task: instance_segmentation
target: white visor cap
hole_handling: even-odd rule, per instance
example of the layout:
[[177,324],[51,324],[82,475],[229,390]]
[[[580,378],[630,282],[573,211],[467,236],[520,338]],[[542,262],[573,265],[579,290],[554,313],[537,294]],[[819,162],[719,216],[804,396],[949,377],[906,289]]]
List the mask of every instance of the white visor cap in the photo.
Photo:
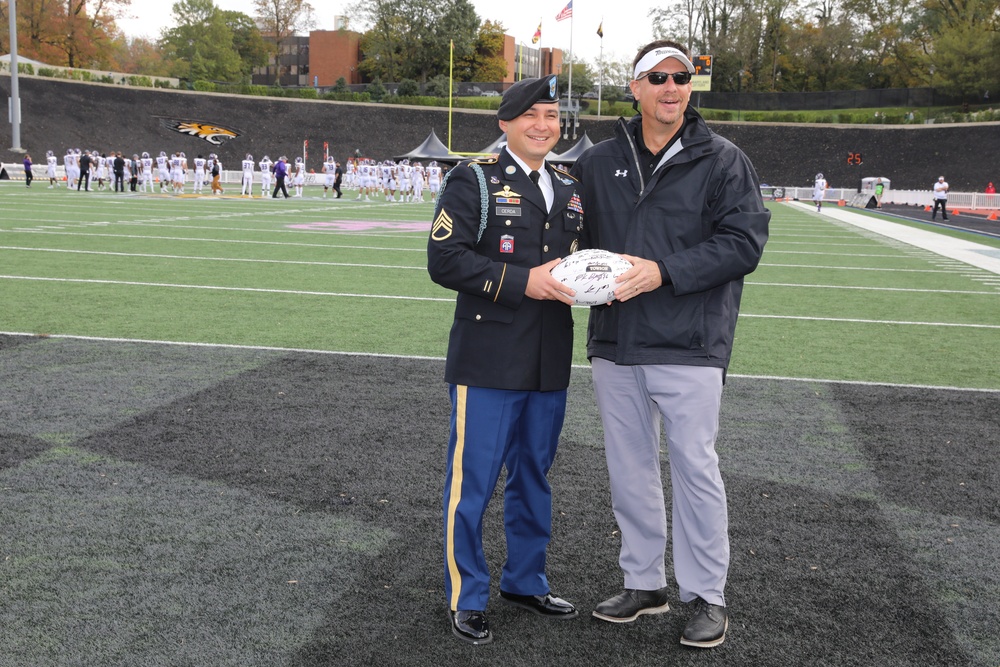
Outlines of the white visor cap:
[[669,47],[660,47],[649,52],[644,55],[635,66],[633,78],[637,80],[642,73],[650,70],[661,61],[667,58],[674,58],[684,65],[689,73],[693,74],[696,70],[689,58],[681,51],[675,48]]

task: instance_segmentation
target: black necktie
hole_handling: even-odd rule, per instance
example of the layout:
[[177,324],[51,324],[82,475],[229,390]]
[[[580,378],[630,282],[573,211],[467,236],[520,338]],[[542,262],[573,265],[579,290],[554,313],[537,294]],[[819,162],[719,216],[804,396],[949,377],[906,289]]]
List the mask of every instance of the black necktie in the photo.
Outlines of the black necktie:
[[540,188],[539,183],[540,173],[534,170],[529,173],[529,177],[536,186]]

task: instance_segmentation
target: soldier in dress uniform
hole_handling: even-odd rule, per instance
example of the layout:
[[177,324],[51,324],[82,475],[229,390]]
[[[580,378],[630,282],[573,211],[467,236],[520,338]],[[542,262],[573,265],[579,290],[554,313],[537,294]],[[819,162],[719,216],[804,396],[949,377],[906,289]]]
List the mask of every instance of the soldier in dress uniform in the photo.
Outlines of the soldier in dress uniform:
[[507,471],[504,501],[507,554],[499,585],[502,600],[547,618],[564,619],[577,617],[575,606],[551,593],[545,570],[546,554],[551,532],[551,492],[546,476],[553,462],[565,412],[573,343],[572,291],[551,277],[550,268],[577,249],[583,226],[583,208],[576,179],[547,165],[544,159],[560,138],[556,76],[519,81],[505,93],[498,111],[499,127],[508,134],[508,144],[496,157],[465,161],[449,171],[438,199],[428,245],[428,269],[432,280],[458,293],[445,370],[452,407],[444,497],[444,581],[453,634],[472,644],[486,644],[493,639],[486,616],[491,581],[481,542],[483,517],[503,466]]

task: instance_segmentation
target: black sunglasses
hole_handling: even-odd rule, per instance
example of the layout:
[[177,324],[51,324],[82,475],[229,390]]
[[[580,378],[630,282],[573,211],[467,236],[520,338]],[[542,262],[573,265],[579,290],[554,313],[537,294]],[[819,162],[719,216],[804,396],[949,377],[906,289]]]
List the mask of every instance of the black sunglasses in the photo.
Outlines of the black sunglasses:
[[662,85],[666,83],[667,79],[672,77],[676,85],[685,85],[691,82],[692,74],[686,71],[673,73],[659,72],[649,72],[641,76],[637,80],[644,78],[648,78],[649,82],[656,86]]

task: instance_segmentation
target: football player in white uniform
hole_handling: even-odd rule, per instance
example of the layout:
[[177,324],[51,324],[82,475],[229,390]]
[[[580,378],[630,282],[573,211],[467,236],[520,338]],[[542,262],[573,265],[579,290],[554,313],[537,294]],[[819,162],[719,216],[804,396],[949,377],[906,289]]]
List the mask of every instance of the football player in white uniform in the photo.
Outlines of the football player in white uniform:
[[159,182],[159,189],[162,194],[170,181],[169,163],[169,159],[164,151],[161,151],[156,160]]
[[144,151],[142,154],[140,161],[140,177],[139,179],[140,191],[144,193],[147,192],[147,188],[151,190],[153,182],[153,173],[152,169],[153,161],[148,152]]
[[349,158],[345,167],[344,184],[343,184],[345,188],[357,188],[357,166],[355,158]]
[[104,190],[105,186],[104,182],[107,177],[107,159],[106,154],[98,154],[96,159],[98,190]]
[[385,160],[380,166],[381,182],[387,202],[391,201],[396,202],[395,195],[397,186],[395,178],[395,165],[389,160]]
[[303,190],[305,179],[305,165],[303,160],[300,156],[295,159],[294,174],[292,182],[295,189],[294,197],[302,197]]
[[261,173],[261,197],[265,198],[270,195],[273,175],[272,169],[273,167],[273,163],[269,156],[265,155],[260,162],[259,165]]
[[436,201],[436,197],[440,189],[442,174],[442,169],[438,165],[436,161],[431,161],[427,169],[428,187],[431,193],[432,202]]
[[69,188],[75,187],[79,177],[77,156],[74,149],[68,149],[63,159],[64,171],[65,171],[67,186]]
[[358,195],[356,200],[361,200],[363,195],[365,201],[370,201],[369,194],[373,192],[372,188],[373,182],[373,170],[374,168],[369,159],[361,159],[357,167],[358,189]]
[[422,195],[424,187],[425,172],[424,168],[420,162],[415,162],[413,166],[413,172],[411,177],[411,181],[413,190],[413,201],[422,203],[424,201]]
[[397,180],[400,196],[400,201],[410,202],[412,194],[412,186],[411,182],[412,168],[410,165],[409,160],[404,158],[399,164],[396,169],[397,175]]
[[252,193],[254,174],[254,169],[255,165],[252,154],[247,153],[242,163],[242,179],[241,196],[247,196],[252,198]]
[[47,160],[46,171],[47,176],[50,182],[48,189],[52,189],[57,185],[56,174],[56,168],[58,160],[53,151],[49,150],[46,155]]
[[193,193],[198,194],[202,193],[206,174],[206,166],[207,162],[202,154],[198,154],[193,160],[193,166],[194,170],[193,177]]

